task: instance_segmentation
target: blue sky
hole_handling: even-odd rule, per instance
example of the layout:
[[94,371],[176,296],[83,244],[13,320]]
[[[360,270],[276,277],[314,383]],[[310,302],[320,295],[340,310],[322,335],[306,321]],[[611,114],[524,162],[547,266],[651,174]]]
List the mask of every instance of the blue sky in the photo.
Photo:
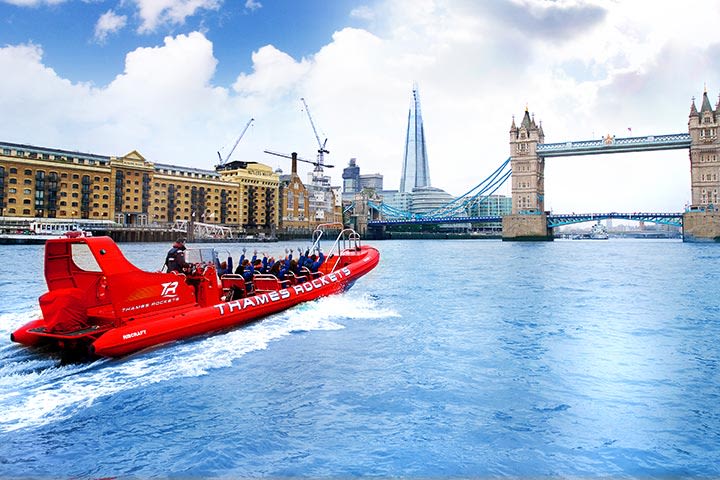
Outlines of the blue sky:
[[[714,106],[720,92],[720,4],[713,0],[689,2],[660,1],[652,3],[611,0],[351,0],[324,1],[214,0],[0,0],[0,129],[2,140],[109,155],[122,155],[136,149],[150,161],[212,169],[219,150],[229,149],[250,117],[256,118],[232,158],[266,163],[287,170],[281,159],[263,154],[265,148],[312,157],[318,146],[299,98],[305,97],[330,151],[327,162],[342,167],[355,157],[363,173],[383,173],[387,189],[398,188],[412,84],[419,83],[432,184],[455,195],[470,190],[508,157],[508,133],[513,117],[520,119],[526,105],[543,125],[547,143],[616,136],[659,134],[686,132],[691,98],[701,98],[705,84]],[[546,166],[546,206],[555,211],[680,211],[691,195],[687,151],[553,159]],[[341,185],[341,167],[331,171],[334,185]]]
[[[216,84],[229,86],[240,71],[249,71],[253,66],[248,53],[270,43],[297,59],[311,55],[321,47],[330,42],[333,32],[344,26],[363,26],[368,22],[349,16],[356,2],[346,0],[328,1],[289,1],[253,2],[247,8],[245,0],[232,0],[224,3],[222,8],[199,8],[194,15],[186,16],[182,23],[166,22],[149,31],[138,32],[143,22],[134,3],[130,1],[88,1],[70,0],[65,2],[50,4],[38,2],[32,6],[18,5],[0,1],[0,16],[3,20],[0,39],[5,45],[30,42],[43,46],[45,60],[63,77],[79,82],[92,82],[99,85],[109,83],[123,68],[125,53],[140,47],[161,44],[165,36],[203,30],[214,45],[214,54],[219,62],[215,77]],[[126,17],[126,24],[119,31],[110,33],[102,40],[96,38],[95,31],[99,18],[108,11]]]

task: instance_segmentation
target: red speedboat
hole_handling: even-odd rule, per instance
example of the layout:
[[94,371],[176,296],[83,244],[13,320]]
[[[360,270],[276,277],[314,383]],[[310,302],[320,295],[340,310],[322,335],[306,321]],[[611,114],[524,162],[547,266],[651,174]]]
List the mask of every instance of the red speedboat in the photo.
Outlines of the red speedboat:
[[[78,237],[47,240],[45,250],[45,276],[49,291],[38,298],[43,317],[30,322],[11,334],[11,340],[29,346],[49,345],[58,349],[68,358],[119,357],[152,346],[245,324],[303,302],[344,291],[379,263],[379,253],[375,248],[362,245],[358,234],[353,229],[343,229],[328,252],[325,261],[316,272],[304,271],[289,280],[280,281],[273,275],[254,275],[252,282],[246,282],[241,275],[217,275],[214,260],[193,263],[186,274],[143,271],[131,264],[109,237]],[[318,251],[324,228],[338,225],[324,225],[315,230],[313,250]]]

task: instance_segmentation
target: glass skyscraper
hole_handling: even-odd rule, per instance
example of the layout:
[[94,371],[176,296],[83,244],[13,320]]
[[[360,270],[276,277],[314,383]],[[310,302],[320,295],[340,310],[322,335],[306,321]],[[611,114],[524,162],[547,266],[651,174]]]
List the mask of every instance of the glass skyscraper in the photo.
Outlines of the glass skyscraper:
[[413,84],[413,102],[409,111],[404,155],[402,173],[399,191],[403,193],[411,193],[414,188],[419,187],[431,187],[425,137],[421,112],[418,88],[417,84]]

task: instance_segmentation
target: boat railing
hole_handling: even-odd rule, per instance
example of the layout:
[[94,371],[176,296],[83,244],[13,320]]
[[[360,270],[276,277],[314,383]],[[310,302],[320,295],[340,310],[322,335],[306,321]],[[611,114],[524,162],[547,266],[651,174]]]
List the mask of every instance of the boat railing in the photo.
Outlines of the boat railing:
[[359,250],[361,246],[360,236],[353,228],[346,228],[340,223],[319,224],[313,234],[313,244],[311,251],[317,254],[320,250],[320,241],[325,233],[323,228],[339,227],[340,231],[332,246],[326,253],[326,259],[336,256],[336,260],[330,272],[335,271],[340,261],[340,255],[345,251],[349,249],[355,250]]

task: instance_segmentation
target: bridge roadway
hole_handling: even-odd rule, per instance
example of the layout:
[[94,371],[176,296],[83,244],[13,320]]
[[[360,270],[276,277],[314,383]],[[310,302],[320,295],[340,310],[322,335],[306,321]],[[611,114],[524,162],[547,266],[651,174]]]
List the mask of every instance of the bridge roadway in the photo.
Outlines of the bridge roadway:
[[[681,227],[683,213],[645,213],[639,212],[627,213],[609,212],[611,213],[551,214],[547,215],[547,225],[551,228],[578,223],[608,219],[621,219],[648,222]],[[451,217],[435,217],[429,218],[372,220],[368,222],[368,226],[416,225],[425,224],[479,223],[495,223],[503,221],[501,216],[455,216]]]
[[537,144],[537,155],[541,157],[552,157],[633,152],[679,149],[686,149],[690,147],[691,139],[689,133],[678,133],[680,134],[652,135],[641,137],[628,137],[620,138],[608,137],[598,140],[570,141],[558,143]]

